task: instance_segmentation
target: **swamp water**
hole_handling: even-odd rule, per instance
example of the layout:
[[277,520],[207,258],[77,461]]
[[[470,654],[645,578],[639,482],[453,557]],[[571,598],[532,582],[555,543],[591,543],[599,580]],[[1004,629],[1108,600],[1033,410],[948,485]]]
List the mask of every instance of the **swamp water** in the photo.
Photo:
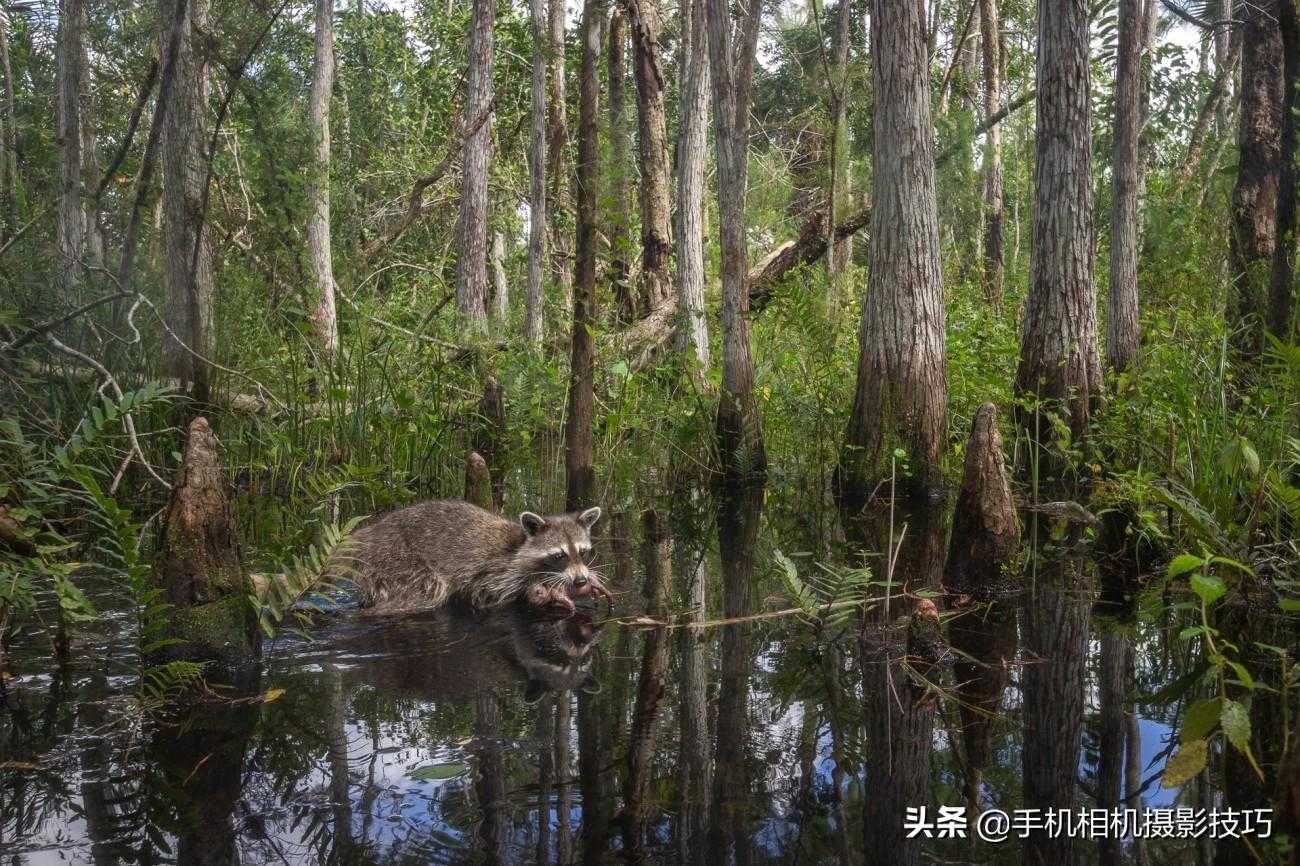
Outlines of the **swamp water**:
[[[602,543],[604,568],[625,624],[644,609],[643,586],[680,619],[743,621],[700,628],[652,629],[602,621],[605,610],[541,631],[507,619],[480,620],[447,612],[383,619],[345,610],[301,636],[286,632],[267,642],[260,678],[226,706],[203,708],[176,727],[139,712],[131,616],[109,588],[86,585],[107,617],[76,639],[70,668],[53,676],[46,634],[30,626],[14,643],[8,710],[0,714],[0,859],[4,864],[177,862],[201,864],[397,863],[941,863],[1097,862],[1103,841],[1040,837],[1028,844],[904,834],[907,806],[962,807],[973,794],[980,810],[1095,806],[1105,790],[1131,790],[1142,808],[1223,804],[1209,774],[1176,791],[1159,784],[1180,700],[1157,695],[1196,664],[1196,652],[1177,636],[1183,623],[1160,602],[1104,605],[1094,565],[1078,552],[1034,565],[1017,592],[950,618],[951,599],[937,598],[948,639],[927,641],[907,612],[918,601],[890,587],[893,622],[877,603],[860,638],[857,622],[793,616],[749,617],[790,606],[774,564],[781,542],[763,520],[761,491],[722,498],[715,514],[663,522],[649,542]],[[894,562],[896,584],[938,588],[944,548],[942,530],[919,523],[904,529]],[[1205,839],[1150,839],[1143,853],[1149,863],[1193,863],[1210,853]],[[815,573],[817,556],[792,557],[800,572]],[[879,579],[888,569],[879,557],[868,561]],[[1132,839],[1119,843],[1125,857],[1137,854]]]

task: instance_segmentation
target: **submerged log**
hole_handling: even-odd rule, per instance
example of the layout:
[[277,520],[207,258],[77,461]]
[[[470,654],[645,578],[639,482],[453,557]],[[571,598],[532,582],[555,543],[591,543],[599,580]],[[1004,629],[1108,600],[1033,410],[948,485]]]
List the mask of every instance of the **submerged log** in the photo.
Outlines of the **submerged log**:
[[950,592],[978,595],[995,594],[1005,569],[1020,545],[1020,529],[1004,462],[1001,438],[996,424],[997,410],[993,403],[984,403],[976,413],[968,442],[963,481],[956,508],[944,579],[945,588]]
[[164,632],[173,642],[155,654],[165,658],[210,661],[238,667],[254,659],[261,647],[256,615],[249,601],[253,586],[242,568],[238,542],[235,534],[217,440],[205,418],[199,416],[189,426],[183,459],[178,471],[162,527],[160,548],[153,566],[152,578],[172,606]]

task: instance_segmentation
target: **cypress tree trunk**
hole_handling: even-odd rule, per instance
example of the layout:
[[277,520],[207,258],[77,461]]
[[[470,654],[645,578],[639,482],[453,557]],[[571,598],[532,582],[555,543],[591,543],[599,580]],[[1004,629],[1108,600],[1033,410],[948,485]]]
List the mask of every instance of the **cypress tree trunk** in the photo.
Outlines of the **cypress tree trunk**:
[[841,212],[840,204],[847,194],[846,180],[848,136],[846,107],[847,101],[850,7],[848,0],[839,0],[834,39],[834,73],[831,90],[831,115],[830,180],[827,199],[827,271],[833,278],[844,270],[846,254],[849,248],[850,238],[838,242],[834,236]]
[[617,4],[611,11],[607,34],[607,53],[609,140],[609,175],[610,201],[605,231],[610,244],[609,279],[616,306],[616,314],[619,322],[630,322],[637,316],[637,304],[629,284],[631,245],[630,131],[626,119],[626,82],[627,17]]
[[1284,55],[1284,93],[1277,237],[1274,253],[1268,320],[1269,331],[1284,342],[1289,342],[1294,334],[1292,322],[1296,244],[1297,146],[1297,123],[1296,112],[1300,107],[1300,13],[1296,0],[1279,0],[1279,19]]
[[891,477],[891,453],[899,446],[907,451],[911,477],[900,479],[902,489],[920,494],[941,484],[939,462],[948,424],[945,364],[945,320],[934,171],[934,147],[929,98],[928,61],[924,49],[924,20],[919,6],[909,0],[873,0],[871,21],[872,67],[876,107],[873,149],[873,200],[870,251],[872,265],[861,320],[856,391],[836,478],[843,503],[852,510],[863,503],[880,480]]
[[[983,188],[985,211],[984,264],[983,280],[985,295],[991,305],[1000,309],[1003,293],[1004,267],[1003,244],[1003,180],[1001,158],[1001,124],[993,124],[986,133],[983,161]],[[993,117],[1001,108],[1001,75],[1002,57],[997,0],[980,0],[985,118]]]
[[1113,371],[1122,373],[1135,362],[1139,346],[1137,264],[1139,224],[1138,200],[1141,170],[1139,149],[1142,120],[1141,58],[1145,15],[1141,0],[1120,0],[1113,135],[1110,276],[1107,327],[1107,363]]
[[506,321],[509,311],[509,283],[505,268],[506,250],[506,242],[505,233],[498,228],[492,232],[490,247],[491,285],[490,309],[492,320],[499,324]]
[[[1016,382],[1016,394],[1027,400],[1053,404],[1043,409],[1059,410],[1077,440],[1088,425],[1101,382],[1092,263],[1091,139],[1089,94],[1088,11],[1085,0],[1040,0],[1037,66],[1037,105],[1032,262]],[[1052,438],[1050,420],[1021,411],[1019,420],[1031,437]]]
[[60,0],[57,45],[57,139],[61,150],[59,198],[56,222],[59,261],[60,287],[64,304],[79,303],[87,229],[82,202],[84,197],[81,108],[82,72],[81,53],[85,27],[85,9],[83,0]]
[[[491,123],[486,123],[464,141],[460,211],[457,229],[458,251],[456,278],[457,309],[469,329],[478,332],[486,330],[488,286],[487,263],[487,189],[492,143]],[[494,0],[474,0],[469,36],[469,61],[465,118],[479,118],[492,102],[492,73],[496,6]]]
[[598,201],[600,177],[598,129],[599,93],[600,21],[604,13],[603,0],[585,0],[581,24],[580,103],[577,179],[577,290],[574,297],[571,337],[571,360],[566,423],[566,509],[575,510],[594,504],[595,486],[594,468],[593,393],[594,353],[593,329],[596,321],[596,256]]
[[689,22],[684,28],[685,38],[690,39],[684,50],[685,56],[677,162],[678,210],[676,228],[678,312],[678,345],[680,349],[690,348],[700,369],[707,370],[711,361],[708,329],[704,308],[704,274],[703,227],[706,159],[706,131],[709,95],[708,40],[703,0],[689,0],[683,7],[689,14]]
[[641,243],[640,305],[642,314],[664,305],[671,293],[669,257],[671,240],[670,193],[670,177],[665,106],[665,82],[660,43],[661,24],[658,0],[627,0],[631,23],[635,81],[637,90],[639,146],[641,169],[640,187]]
[[1238,173],[1233,193],[1230,250],[1233,284],[1228,313],[1234,348],[1240,360],[1250,361],[1257,357],[1262,349],[1269,280],[1277,236],[1284,95],[1282,41],[1278,20],[1279,0],[1264,0],[1243,5],[1241,91],[1238,143],[1239,149]]
[[210,395],[210,369],[202,358],[211,358],[213,351],[212,328],[214,281],[209,245],[204,229],[202,209],[205,135],[208,93],[206,64],[196,45],[207,23],[207,0],[159,0],[159,18],[164,47],[163,68],[167,68],[171,28],[179,25],[180,36],[172,66],[173,79],[161,134],[162,201],[164,252],[165,323],[164,352],[168,373],[190,387],[193,398],[206,403]]
[[550,0],[548,8],[550,71],[549,86],[547,150],[549,160],[548,175],[550,186],[548,208],[552,255],[551,259],[554,278],[561,290],[564,313],[569,313],[572,305],[573,281],[573,247],[570,235],[570,226],[564,218],[570,207],[566,94],[565,39],[565,0]]
[[309,118],[316,149],[316,162],[307,189],[309,216],[307,228],[308,252],[316,288],[316,306],[312,316],[312,323],[318,345],[326,355],[333,355],[338,349],[338,331],[330,231],[330,186],[331,140],[329,120],[329,111],[335,72],[333,29],[334,0],[315,0],[315,61],[309,97]]
[[754,369],[750,343],[746,223],[747,149],[750,94],[763,0],[750,0],[743,6],[735,33],[727,0],[705,0],[713,100],[722,254],[722,292],[723,378],[716,427],[723,472],[729,479],[766,473],[761,414],[753,392]]
[[547,211],[546,192],[546,98],[547,76],[545,44],[547,25],[544,0],[529,0],[530,16],[530,30],[534,45],[532,62],[531,111],[531,133],[529,155],[530,184],[529,191],[530,208],[528,270],[523,333],[526,341],[535,344],[541,343],[544,333],[544,261],[546,254]]

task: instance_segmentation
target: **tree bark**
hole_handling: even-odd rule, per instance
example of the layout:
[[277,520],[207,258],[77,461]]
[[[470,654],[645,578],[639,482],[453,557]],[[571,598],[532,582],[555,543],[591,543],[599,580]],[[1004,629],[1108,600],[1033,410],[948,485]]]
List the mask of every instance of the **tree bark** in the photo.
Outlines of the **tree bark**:
[[316,163],[312,168],[307,190],[309,217],[307,227],[308,252],[315,284],[315,308],[312,314],[312,324],[318,346],[326,356],[335,355],[339,342],[330,232],[330,186],[331,142],[329,112],[335,73],[333,29],[334,0],[315,0],[315,60],[309,98],[309,119],[316,150]]
[[[1125,762],[1127,683],[1128,656],[1131,651],[1129,639],[1122,634],[1108,633],[1101,636],[1099,683],[1101,729],[1099,739],[1099,755],[1097,773],[1097,807],[1115,811],[1123,806],[1123,771]],[[1121,840],[1108,836],[1098,840],[1099,866],[1122,866],[1125,862]]]
[[630,284],[632,246],[631,235],[631,193],[630,132],[626,118],[627,71],[627,14],[616,4],[611,11],[607,33],[607,53],[609,141],[609,176],[610,200],[605,232],[609,239],[610,257],[607,268],[618,320],[624,323],[634,321],[639,311]]
[[[1004,267],[1003,244],[1003,180],[1001,158],[1001,129],[997,123],[987,129],[983,160],[983,189],[985,210],[984,265],[983,282],[985,295],[991,305],[1000,309],[1003,293]],[[1001,69],[1002,63],[1001,40],[997,0],[981,0],[981,27],[985,116],[990,119],[999,111],[1001,100]]]
[[1139,348],[1137,262],[1139,226],[1138,199],[1142,164],[1139,151],[1142,116],[1141,58],[1145,25],[1145,14],[1141,0],[1120,0],[1113,134],[1110,270],[1106,348],[1108,366],[1117,373],[1125,371],[1135,362]]
[[84,0],[59,0],[59,29],[57,43],[57,140],[61,151],[59,198],[57,214],[57,228],[60,286],[64,303],[78,303],[81,299],[82,270],[85,253],[87,229],[83,204],[84,197],[81,107],[83,82],[81,57],[86,21]]
[[[491,123],[487,123],[465,139],[463,150],[462,186],[459,218],[457,228],[458,250],[456,277],[457,309],[469,330],[480,333],[486,330],[488,286],[487,263],[487,239],[488,175],[490,168],[492,141]],[[469,36],[469,63],[466,89],[466,117],[475,117],[490,109],[492,101],[492,77],[496,5],[494,0],[474,0]]]
[[706,159],[706,127],[708,120],[709,80],[707,30],[705,19],[704,0],[684,0],[683,9],[689,19],[684,25],[685,57],[677,158],[678,210],[676,228],[678,315],[677,340],[679,350],[692,350],[695,362],[701,371],[707,371],[711,362],[708,327],[704,306],[705,279],[703,226]]
[[761,413],[753,392],[754,371],[748,317],[746,214],[748,131],[750,95],[763,0],[747,0],[734,29],[727,0],[705,0],[714,117],[722,257],[723,379],[716,424],[719,451],[724,475],[733,478],[766,473]]
[[551,261],[554,278],[562,293],[563,310],[566,315],[571,312],[573,287],[573,248],[565,216],[570,206],[568,166],[568,140],[566,98],[565,30],[565,0],[549,0],[548,11],[549,20],[550,94],[548,109],[547,153],[549,161],[548,178],[551,185],[548,202],[549,226],[551,242]]
[[1035,405],[1030,411],[1020,410],[1020,421],[1032,439],[1052,440],[1052,423],[1044,416],[1036,416],[1040,409],[1059,410],[1076,439],[1082,436],[1090,420],[1101,382],[1092,262],[1093,251],[1088,36],[1088,9],[1085,0],[1039,0],[1039,40],[1037,60],[1037,109],[1034,182],[1033,251],[1015,392]]
[[899,487],[917,495],[941,485],[940,460],[947,429],[947,393],[945,367],[945,318],[934,171],[934,143],[930,112],[928,70],[921,7],[909,0],[873,0],[871,21],[872,69],[876,108],[873,149],[872,233],[869,241],[872,266],[862,312],[855,397],[836,476],[838,492],[849,509],[862,504],[881,479],[890,479],[892,454],[899,446],[907,452],[910,468]]
[[[204,228],[202,200],[206,171],[204,160],[208,90],[206,62],[197,46],[207,22],[207,0],[159,0],[164,52],[169,53],[175,43],[175,58],[163,57],[163,68],[173,65],[169,101],[162,121],[161,144],[163,235],[166,247],[163,278],[165,293],[164,318],[166,325],[164,353],[168,373],[191,389],[191,395],[201,403],[210,399],[210,367],[206,360],[213,355],[212,308],[215,291],[209,244]],[[173,25],[179,28],[180,39],[173,43],[169,37]]]
[[595,504],[594,447],[594,346],[593,331],[596,321],[596,258],[598,199],[600,183],[599,146],[599,82],[597,78],[601,46],[600,21],[604,14],[604,0],[584,0],[581,29],[579,129],[578,133],[576,265],[577,287],[574,298],[571,337],[571,357],[566,424],[566,509],[575,510]]
[[1278,223],[1271,280],[1268,328],[1273,335],[1284,342],[1290,342],[1293,336],[1293,304],[1296,245],[1297,145],[1297,112],[1300,108],[1300,13],[1296,0],[1279,0],[1279,20],[1284,56],[1284,101],[1282,109],[1283,125],[1281,136],[1281,164],[1279,188]]
[[643,314],[664,304],[670,296],[672,283],[669,272],[669,259],[671,243],[670,178],[665,101],[665,81],[661,55],[660,37],[662,28],[658,0],[626,0],[630,18],[638,112],[639,149],[641,168],[640,188],[641,244],[640,305]]
[[849,248],[849,238],[839,243],[833,235],[840,218],[840,204],[846,195],[848,132],[847,124],[849,32],[850,24],[850,0],[840,0],[837,7],[836,25],[833,43],[834,53],[834,75],[829,87],[831,103],[830,174],[827,202],[828,218],[827,223],[827,272],[833,278],[844,272],[845,254]]
[[0,191],[4,201],[0,206],[0,238],[7,240],[19,228],[17,212],[17,134],[13,79],[9,43],[10,16],[7,9],[0,9],[0,73],[3,77],[4,118],[3,133],[0,139]]
[[499,324],[504,323],[509,315],[509,283],[505,267],[506,251],[506,238],[503,230],[497,229],[492,232],[490,251],[491,279],[491,292],[490,307],[492,319]]
[[529,155],[530,184],[529,191],[530,210],[528,268],[523,332],[525,340],[535,345],[540,344],[544,336],[544,261],[546,256],[548,220],[546,196],[546,102],[547,70],[546,53],[544,48],[547,26],[544,0],[529,0],[530,16],[530,30],[533,41],[531,100],[531,133]]
[[1281,141],[1284,103],[1283,46],[1278,20],[1279,0],[1264,0],[1243,5],[1241,95],[1238,140],[1239,153],[1238,172],[1233,194],[1230,247],[1233,287],[1229,308],[1229,325],[1234,349],[1239,359],[1250,363],[1262,350],[1269,280],[1276,243],[1282,163]]

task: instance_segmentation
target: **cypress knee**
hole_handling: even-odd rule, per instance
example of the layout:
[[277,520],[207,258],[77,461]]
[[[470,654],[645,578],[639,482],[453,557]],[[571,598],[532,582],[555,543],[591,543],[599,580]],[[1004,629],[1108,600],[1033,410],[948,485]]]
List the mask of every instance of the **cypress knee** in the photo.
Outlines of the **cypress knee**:
[[993,403],[984,403],[976,413],[968,442],[963,481],[955,512],[944,582],[950,592],[991,596],[1000,581],[1005,566],[1015,554],[1020,542],[1020,530],[1003,457],[1002,442],[997,426],[997,410]]
[[237,668],[254,659],[261,648],[255,612],[249,602],[252,586],[242,567],[240,551],[233,523],[217,438],[204,417],[198,417],[190,423],[182,463],[178,469],[162,530],[159,551],[153,567],[153,580],[173,607],[164,636],[177,640],[156,653],[167,658],[211,661]]

